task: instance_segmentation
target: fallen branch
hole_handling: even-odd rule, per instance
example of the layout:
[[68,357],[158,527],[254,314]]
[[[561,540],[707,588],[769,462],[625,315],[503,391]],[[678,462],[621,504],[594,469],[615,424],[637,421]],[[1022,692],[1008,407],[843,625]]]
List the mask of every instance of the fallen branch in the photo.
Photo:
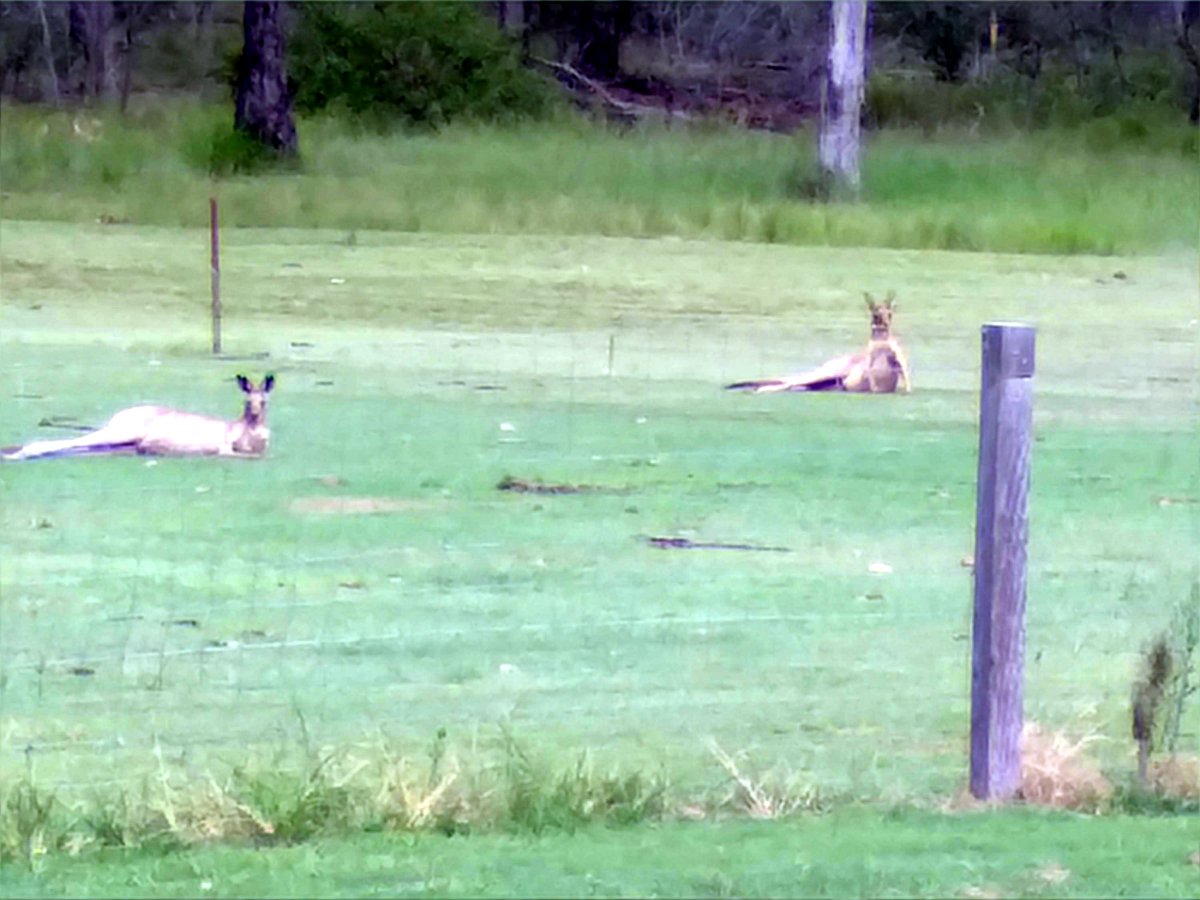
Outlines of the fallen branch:
[[618,98],[600,82],[580,72],[570,64],[539,57],[531,57],[531,61],[548,68],[560,75],[565,76],[597,97],[612,110],[628,118],[644,118],[657,115],[686,121],[692,118],[686,113],[681,111],[635,103]]

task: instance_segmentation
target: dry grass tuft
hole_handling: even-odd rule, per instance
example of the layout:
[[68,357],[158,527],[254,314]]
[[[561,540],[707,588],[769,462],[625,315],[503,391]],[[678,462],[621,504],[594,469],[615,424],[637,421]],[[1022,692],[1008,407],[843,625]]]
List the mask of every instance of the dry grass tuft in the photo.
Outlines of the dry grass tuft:
[[719,808],[732,809],[758,819],[777,819],[807,811],[819,811],[823,804],[815,788],[793,774],[780,775],[770,772],[763,776],[753,777],[742,772],[736,761],[713,741],[709,746],[710,751],[732,782],[732,789],[718,804]]
[[961,896],[970,900],[998,900],[1005,896],[998,888],[990,886],[971,885],[962,890]]
[[1052,861],[1036,869],[1034,874],[1037,880],[1046,884],[1054,885],[1061,884],[1068,880],[1072,875],[1071,871],[1056,861]]
[[454,755],[439,757],[431,767],[418,766],[404,758],[393,754],[385,749],[385,757],[374,776],[374,805],[387,825],[398,830],[414,830],[433,828],[444,831],[462,830],[485,819],[489,792],[471,785]]
[[1200,757],[1193,755],[1174,754],[1164,758],[1153,760],[1149,768],[1149,782],[1152,789],[1158,794],[1167,797],[1190,800],[1200,800]]
[[1085,811],[1096,811],[1112,794],[1112,786],[1102,774],[1098,765],[1084,754],[1085,748],[1098,739],[1094,734],[1073,742],[1060,731],[1046,732],[1035,722],[1025,724],[1021,741],[1022,772],[1021,777],[1021,793],[1024,800],[1030,804]]

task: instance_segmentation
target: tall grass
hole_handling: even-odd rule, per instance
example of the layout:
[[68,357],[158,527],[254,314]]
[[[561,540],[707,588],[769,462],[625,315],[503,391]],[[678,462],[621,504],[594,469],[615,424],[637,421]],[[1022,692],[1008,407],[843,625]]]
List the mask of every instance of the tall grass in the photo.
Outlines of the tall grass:
[[547,233],[708,238],[772,243],[1062,253],[1125,253],[1191,245],[1200,223],[1200,176],[1195,165],[1195,131],[1160,123],[1135,129],[1104,119],[1073,129],[985,138],[963,130],[937,134],[892,130],[868,135],[862,203],[842,206],[809,202],[797,188],[812,171],[814,136],[753,133],[717,126],[620,130],[572,118],[515,128],[464,125],[434,132],[384,134],[361,130],[327,117],[301,122],[301,170],[215,179],[211,173],[230,169],[226,108],[174,102],[148,106],[126,119],[100,113],[94,126],[70,114],[6,105],[0,126],[1,215],[13,218],[198,226],[206,220],[208,194],[219,194],[227,224],[454,233]]
[[[677,801],[664,774],[618,769],[600,772],[587,751],[562,767],[542,759],[504,729],[493,750],[465,754],[444,746],[444,732],[435,740],[428,760],[405,757],[386,739],[319,752],[288,747],[266,756],[249,755],[223,772],[210,770],[185,776],[165,771],[143,780],[139,788],[95,789],[85,795],[60,797],[28,776],[0,785],[0,863],[19,861],[31,868],[51,854],[88,848],[183,847],[214,842],[287,846],[325,835],[367,831],[463,833],[483,830],[527,834],[574,830],[592,824],[623,826],[664,819]],[[698,802],[714,811],[736,808],[721,798]]]

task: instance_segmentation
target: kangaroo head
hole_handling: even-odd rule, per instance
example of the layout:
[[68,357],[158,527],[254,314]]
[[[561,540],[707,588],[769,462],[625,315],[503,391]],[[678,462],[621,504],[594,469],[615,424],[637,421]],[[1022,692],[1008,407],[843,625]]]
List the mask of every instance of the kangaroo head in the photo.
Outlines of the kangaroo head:
[[237,377],[237,382],[242,391],[246,394],[244,410],[244,417],[248,424],[254,425],[265,422],[267,410],[267,396],[274,387],[274,374],[266,374],[261,386],[257,386],[245,376],[240,374]]
[[881,301],[875,301],[869,293],[864,293],[867,305],[871,314],[871,335],[873,339],[887,339],[890,335],[891,322],[895,307],[895,294],[890,290],[885,300]]

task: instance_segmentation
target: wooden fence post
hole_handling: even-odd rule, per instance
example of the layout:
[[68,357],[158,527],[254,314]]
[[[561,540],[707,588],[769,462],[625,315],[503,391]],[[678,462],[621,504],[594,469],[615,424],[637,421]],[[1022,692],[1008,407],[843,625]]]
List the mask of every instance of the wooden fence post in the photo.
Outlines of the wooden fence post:
[[1027,499],[1030,475],[1035,328],[1022,324],[988,323],[982,328],[982,362],[975,563],[970,756],[970,791],[978,799],[1001,800],[1011,798],[1021,787],[1020,739],[1023,725],[1023,693],[1026,589]]
[[216,199],[214,195],[210,199],[211,264],[212,316],[212,353],[218,356],[221,352],[221,319],[220,286],[219,239],[218,205]]

